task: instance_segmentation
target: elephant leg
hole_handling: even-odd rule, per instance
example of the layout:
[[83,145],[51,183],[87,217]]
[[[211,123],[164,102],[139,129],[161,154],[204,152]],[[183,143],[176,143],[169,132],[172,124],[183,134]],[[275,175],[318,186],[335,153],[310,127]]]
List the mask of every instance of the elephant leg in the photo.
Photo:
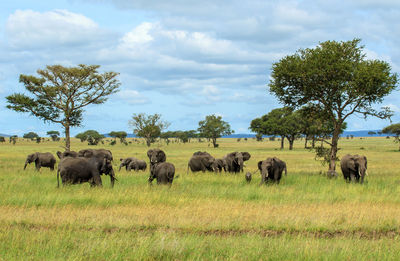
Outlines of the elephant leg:
[[355,182],[356,177],[355,177],[354,173],[350,173],[350,178],[352,182]]

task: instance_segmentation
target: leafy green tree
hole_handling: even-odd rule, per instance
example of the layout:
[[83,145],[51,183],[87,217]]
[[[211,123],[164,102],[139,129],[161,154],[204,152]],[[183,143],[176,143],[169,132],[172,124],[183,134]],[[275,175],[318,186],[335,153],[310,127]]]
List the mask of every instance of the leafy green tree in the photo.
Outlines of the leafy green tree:
[[101,104],[105,102],[108,96],[118,91],[120,84],[116,78],[119,74],[115,72],[106,72],[102,74],[98,72],[99,65],[85,65],[81,64],[76,67],[66,67],[59,65],[46,66],[44,70],[37,70],[38,77],[30,75],[20,75],[19,81],[24,85],[30,96],[20,93],[16,93],[6,97],[8,103],[7,108],[11,109],[15,111],[28,113],[45,121],[61,124],[65,131],[66,151],[70,150],[70,127],[80,126],[83,119],[82,115],[84,107],[93,104]]
[[234,133],[230,126],[227,122],[223,121],[221,116],[212,115],[208,115],[205,119],[199,122],[199,126],[198,130],[200,134],[201,137],[204,137],[212,140],[213,146],[215,148],[219,146],[216,142],[217,138]]
[[375,135],[378,134],[374,131],[370,131],[369,130],[368,135],[372,135],[370,136]]
[[396,135],[394,136],[395,140],[393,140],[397,143],[399,143],[399,152],[400,150],[400,138],[399,140],[400,134],[400,123],[396,123],[398,124],[393,124],[388,126],[383,129],[382,128],[382,133]]
[[330,161],[328,175],[335,175],[339,135],[345,120],[352,114],[360,114],[365,117],[370,116],[386,119],[392,115],[389,107],[384,107],[379,110],[374,109],[372,105],[382,103],[384,97],[391,93],[396,87],[398,81],[397,74],[391,72],[391,67],[387,62],[376,60],[367,60],[359,39],[342,42],[330,41],[322,42],[317,47],[298,50],[295,54],[286,56],[272,66],[271,80],[269,84],[270,90],[283,104],[296,108],[311,103],[321,107],[333,123],[334,129],[330,144]]
[[126,141],[127,133],[124,131],[113,131],[109,133],[109,136],[116,138],[114,139],[119,138],[121,143],[125,143]]
[[1,136],[0,137],[0,142],[3,142],[1,143],[5,142],[5,137]]
[[29,133],[25,133],[23,136],[23,138],[28,139],[34,140],[35,139],[40,136],[36,133],[34,132],[27,132]]
[[84,132],[77,134],[75,137],[81,140],[81,142],[86,141],[88,141],[88,145],[97,145],[104,137],[104,135],[99,134],[97,131],[93,130],[88,130]]
[[137,136],[145,139],[148,147],[150,147],[152,142],[153,144],[159,136],[160,137],[162,130],[166,129],[170,125],[168,122],[161,120],[161,114],[147,115],[143,113],[139,114],[133,114],[132,118],[129,122],[129,126],[133,127],[134,132]]
[[49,131],[48,130],[47,135],[49,135],[53,141],[58,141],[59,139],[59,135],[60,135],[59,131]]
[[295,139],[300,135],[301,131],[301,127],[300,123],[301,121],[300,114],[288,107],[281,108],[275,109],[260,118],[257,118],[252,121],[249,129],[257,133],[257,135],[277,135],[281,136],[281,149],[285,148],[284,147],[284,139],[286,138],[289,142],[289,150],[292,150]]

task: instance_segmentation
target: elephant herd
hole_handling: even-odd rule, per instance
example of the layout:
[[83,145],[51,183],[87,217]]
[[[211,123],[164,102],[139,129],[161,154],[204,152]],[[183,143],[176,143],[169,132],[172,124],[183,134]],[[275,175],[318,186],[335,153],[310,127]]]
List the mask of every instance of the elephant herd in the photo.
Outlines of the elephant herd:
[[[92,186],[102,186],[101,175],[109,175],[112,188],[116,179],[112,164],[113,158],[111,151],[104,149],[85,149],[78,152],[73,151],[57,152],[60,161],[58,165],[57,176],[57,183],[59,187],[59,176],[61,176],[62,185],[71,184],[78,184],[87,182]],[[188,163],[187,167],[187,171],[198,172],[212,171],[218,173],[223,171],[233,173],[243,172],[244,162],[249,160],[251,156],[249,152],[232,152],[227,154],[221,158],[215,158],[207,152],[198,151],[193,154]],[[150,185],[155,178],[158,184],[165,184],[172,185],[175,173],[175,167],[171,162],[166,162],[166,156],[165,152],[159,149],[151,149],[146,152],[150,163],[150,175],[148,179]],[[346,182],[358,182],[363,183],[365,175],[367,175],[367,158],[362,155],[350,155],[348,154],[342,157],[340,164],[343,175]],[[270,183],[275,183],[279,184],[283,171],[287,176],[287,168],[285,162],[276,157],[270,157],[257,163],[257,168],[261,176],[261,184]],[[39,171],[41,167],[47,167],[53,170],[57,159],[49,152],[43,153],[37,152],[27,156],[24,167],[25,170],[28,164],[34,162],[36,170]],[[119,171],[123,167],[128,171],[133,170],[138,171],[147,169],[146,161],[131,157],[120,159]],[[251,182],[253,173],[247,172],[245,178],[247,182]]]

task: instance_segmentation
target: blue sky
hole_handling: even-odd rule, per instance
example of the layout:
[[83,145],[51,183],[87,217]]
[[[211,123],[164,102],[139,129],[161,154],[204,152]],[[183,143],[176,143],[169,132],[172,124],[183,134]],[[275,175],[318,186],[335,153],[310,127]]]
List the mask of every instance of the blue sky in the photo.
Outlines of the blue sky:
[[[361,38],[368,58],[385,60],[391,64],[393,72],[400,72],[400,0],[380,0],[327,1],[321,0],[274,1],[256,0],[243,1],[185,0],[156,1],[150,0],[69,0],[59,1],[5,0],[0,5],[0,133],[23,135],[31,130],[43,136],[49,130],[62,130],[59,125],[45,123],[27,114],[16,113],[7,109],[5,97],[15,92],[25,92],[18,80],[20,74],[35,74],[37,70],[53,64],[72,66],[79,64],[99,64],[102,71],[115,71],[120,73],[121,89],[119,93],[112,95],[106,103],[87,107],[82,128],[72,128],[73,135],[88,129],[94,129],[103,133],[122,130],[133,133],[128,123],[133,113],[162,113],[163,119],[171,122],[169,130],[184,130],[197,129],[198,122],[210,114],[221,115],[237,133],[249,133],[248,128],[251,120],[281,106],[268,91],[271,64],[286,55],[292,54],[300,48],[314,47],[320,42],[328,40],[340,41]],[[348,120],[348,130],[379,129],[388,125],[389,121],[354,116]],[[389,106],[395,111],[394,122],[400,122],[399,91],[394,91],[380,106]]]

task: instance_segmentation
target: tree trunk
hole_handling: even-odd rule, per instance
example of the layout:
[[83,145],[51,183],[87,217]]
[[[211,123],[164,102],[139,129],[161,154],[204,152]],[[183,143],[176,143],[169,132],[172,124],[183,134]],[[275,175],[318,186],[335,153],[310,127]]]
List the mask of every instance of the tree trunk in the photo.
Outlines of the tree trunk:
[[151,145],[151,140],[146,138],[146,143],[149,148]]
[[67,122],[64,126],[65,130],[65,145],[66,143],[65,148],[66,151],[70,151],[70,127],[68,123]]
[[215,149],[217,147],[216,138],[212,138],[213,146]]
[[281,150],[284,149],[284,138],[286,137],[282,136],[281,137],[281,147],[280,148]]
[[304,147],[306,150],[308,141],[308,136],[305,136],[305,142]]
[[333,133],[331,142],[330,161],[328,173],[328,176],[332,177],[337,176],[337,174],[335,170],[336,168],[336,160],[338,148],[338,142],[342,123],[339,121],[336,125],[335,123],[335,128]]
[[289,144],[289,150],[293,150],[293,146],[295,138],[293,136],[292,138],[288,138]]
[[316,138],[314,135],[312,138],[312,148],[315,148],[315,142]]

